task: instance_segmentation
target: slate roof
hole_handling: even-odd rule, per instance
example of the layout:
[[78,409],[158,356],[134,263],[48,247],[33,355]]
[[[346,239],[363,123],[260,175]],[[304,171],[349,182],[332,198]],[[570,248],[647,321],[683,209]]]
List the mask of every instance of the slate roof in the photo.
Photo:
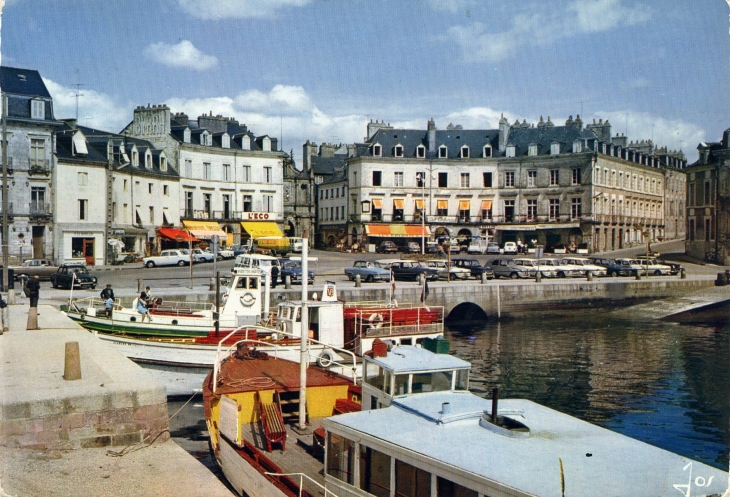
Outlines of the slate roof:
[[311,167],[315,175],[331,175],[338,171],[343,171],[346,165],[347,155],[341,154],[336,154],[332,157],[323,157],[315,155],[311,155]]
[[507,146],[513,145],[516,147],[515,152],[516,157],[528,155],[528,146],[535,143],[538,147],[537,155],[550,154],[551,144],[557,141],[560,145],[560,152],[564,153],[572,151],[573,142],[577,139],[585,140],[583,139],[593,140],[597,139],[596,135],[588,129],[580,129],[574,126],[556,126],[552,127],[529,127],[511,128],[508,137]]
[[[76,161],[92,163],[98,163],[104,167],[107,162],[105,154],[106,147],[105,143],[102,151],[95,147],[87,139],[87,148],[88,154],[82,155],[73,155],[72,150],[72,139],[77,130],[73,128],[66,123],[64,123],[59,131],[56,132],[56,150],[55,155],[59,161]],[[88,137],[85,132],[79,129],[82,133]]]
[[48,98],[52,98],[46,87],[38,71],[34,70],[9,67],[2,66],[0,69],[0,87],[3,92],[13,94],[29,96],[38,96]]

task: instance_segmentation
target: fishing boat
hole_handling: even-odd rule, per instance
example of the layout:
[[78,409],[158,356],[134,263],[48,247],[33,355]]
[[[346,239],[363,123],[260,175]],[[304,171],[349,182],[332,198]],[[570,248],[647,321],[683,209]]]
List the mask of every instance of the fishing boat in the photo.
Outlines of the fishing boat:
[[[720,496],[728,487],[728,473],[611,431],[523,399],[500,399],[496,389],[489,400],[469,392],[469,363],[445,353],[440,341],[425,341],[426,347],[388,346],[380,341],[364,358],[364,372],[360,391],[344,378],[310,366],[303,381],[297,364],[262,356],[245,344],[231,348],[234,352],[222,359],[204,383],[204,408],[214,459],[237,494],[255,497],[318,495],[344,497],[381,496],[446,496],[469,497],[502,496],[639,496],[649,495]],[[284,413],[293,411],[301,416],[299,399],[305,398],[306,426]]]

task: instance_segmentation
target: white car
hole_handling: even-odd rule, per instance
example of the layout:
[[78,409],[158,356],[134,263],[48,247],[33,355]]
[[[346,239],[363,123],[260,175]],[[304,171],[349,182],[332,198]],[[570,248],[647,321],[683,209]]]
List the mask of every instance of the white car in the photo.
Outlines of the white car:
[[553,258],[544,258],[538,260],[542,271],[542,266],[547,266],[550,270],[554,270],[558,278],[573,277],[577,277],[584,276],[582,270],[576,267],[565,264],[561,259]]
[[215,257],[211,252],[207,251],[203,251],[202,249],[197,248],[193,250],[193,257],[195,262],[213,262]]
[[224,259],[233,259],[235,256],[234,250],[231,248],[224,248],[220,247],[218,251],[218,258],[219,260]]
[[632,260],[632,264],[640,265],[641,269],[640,274],[645,275],[648,267],[648,274],[657,276],[664,275],[670,275],[672,269],[670,266],[658,263],[655,259],[648,258],[648,266],[647,263],[647,258],[642,258],[640,259]]
[[577,257],[565,257],[561,260],[568,265],[577,267],[583,271],[583,275],[585,275],[589,272],[593,274],[593,276],[600,276],[602,277],[607,275],[607,270],[606,268],[592,263],[589,259],[585,258]]
[[504,254],[517,254],[517,246],[516,242],[509,241],[504,243]]
[[449,268],[447,260],[428,260],[426,263],[427,267],[433,268],[438,270],[438,275],[439,279],[447,279],[447,276],[450,272],[450,279],[456,279],[467,280],[471,275],[471,270],[461,267],[452,266]]
[[185,249],[170,249],[168,250],[164,250],[157,256],[152,256],[143,258],[143,264],[148,268],[153,268],[159,266],[173,266],[171,265],[184,266],[190,264],[190,252]]
[[539,267],[540,273],[542,277],[552,278],[557,277],[557,271],[554,267],[550,266],[540,266],[538,259],[524,258],[513,258],[513,263],[518,266],[523,266],[527,268],[530,272],[530,277],[535,277]]

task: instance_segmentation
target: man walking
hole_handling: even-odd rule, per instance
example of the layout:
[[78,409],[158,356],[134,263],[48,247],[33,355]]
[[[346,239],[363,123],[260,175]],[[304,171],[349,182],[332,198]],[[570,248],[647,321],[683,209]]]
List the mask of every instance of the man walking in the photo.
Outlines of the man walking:
[[40,282],[39,275],[35,275],[27,284],[26,287],[30,301],[30,308],[37,308],[39,297],[40,286]]

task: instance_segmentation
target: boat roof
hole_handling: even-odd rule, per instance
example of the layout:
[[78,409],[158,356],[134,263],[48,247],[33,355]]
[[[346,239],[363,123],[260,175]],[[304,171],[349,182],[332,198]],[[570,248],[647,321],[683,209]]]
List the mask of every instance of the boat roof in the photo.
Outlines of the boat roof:
[[[703,477],[706,484],[713,476],[711,485],[694,489],[693,496],[724,492],[728,481],[728,473],[695,461],[690,472],[684,469],[691,460],[523,399],[499,400],[498,412],[527,425],[530,430],[529,436],[507,436],[483,427],[479,422],[483,412],[491,413],[491,401],[467,392],[434,392],[395,398],[391,407],[341,415],[327,418],[326,427],[336,431],[338,425],[415,452],[419,455],[497,483],[494,487],[507,486],[531,495],[560,497],[561,493],[561,472],[559,458],[563,466],[566,490],[570,495],[601,496],[673,495],[676,491],[673,485],[686,485],[689,478]],[[442,404],[450,403],[450,415],[441,415]],[[368,443],[368,438],[360,438],[361,443]]]
[[471,363],[448,354],[437,354],[420,347],[412,346],[397,346],[390,350],[386,357],[379,357],[371,358],[372,362],[387,370],[392,371],[397,374],[420,371],[435,370],[470,369]]

